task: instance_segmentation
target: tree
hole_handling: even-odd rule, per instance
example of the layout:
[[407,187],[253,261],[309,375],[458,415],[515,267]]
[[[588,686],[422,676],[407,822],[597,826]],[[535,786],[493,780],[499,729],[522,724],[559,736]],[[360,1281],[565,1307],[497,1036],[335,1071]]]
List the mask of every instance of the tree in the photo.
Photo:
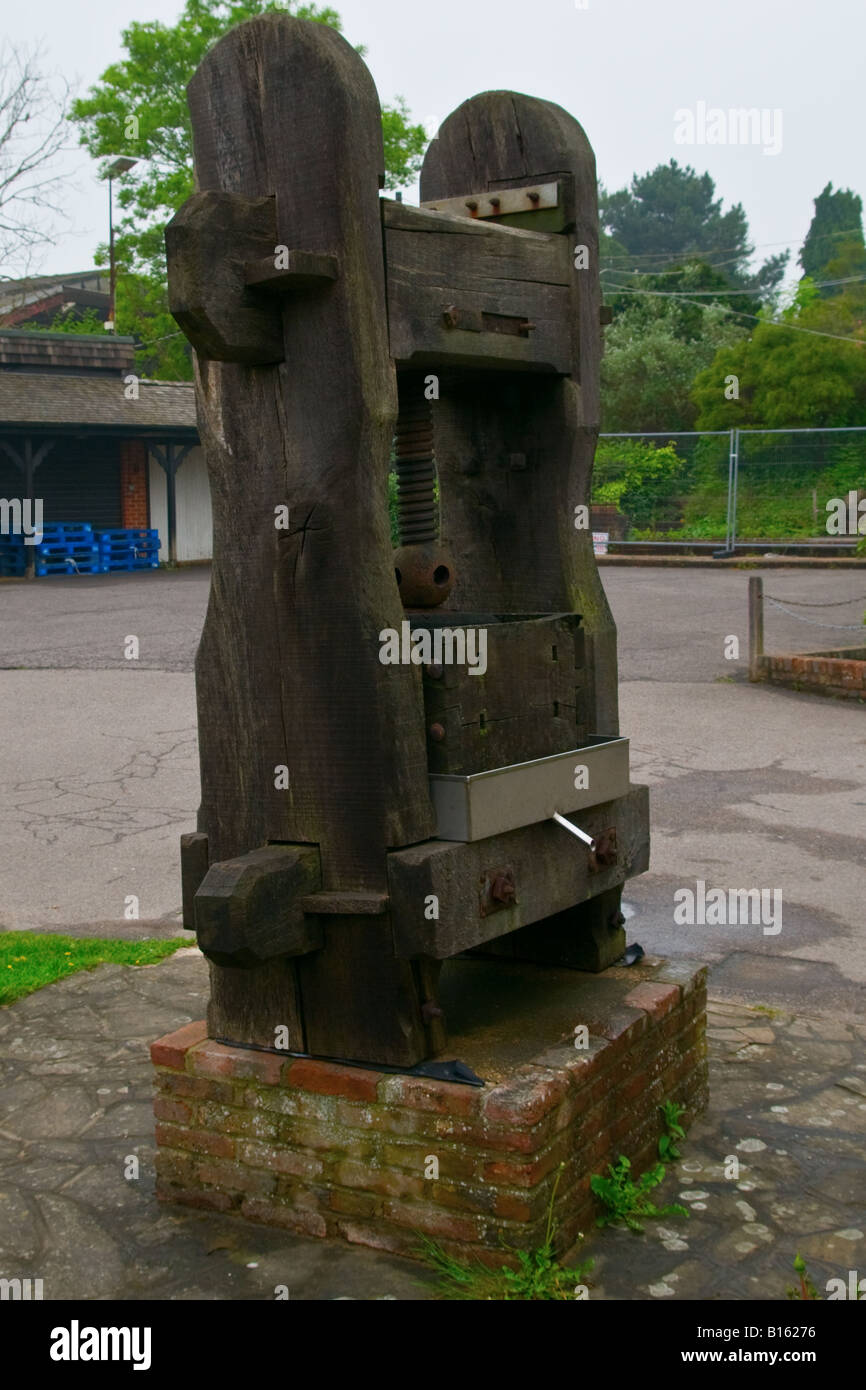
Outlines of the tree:
[[[604,431],[672,431],[692,429],[698,411],[690,393],[696,373],[713,361],[720,348],[743,339],[747,332],[730,315],[726,304],[711,300],[682,302],[679,298],[635,296],[605,332],[605,351],[602,363],[602,418]],[[676,281],[687,289],[706,282],[707,267],[700,264],[686,267],[683,278]]]
[[52,173],[53,162],[65,144],[69,87],[62,80],[49,76],[41,66],[42,54],[38,47],[18,48],[5,42],[0,50],[0,264],[6,273],[14,268],[26,270],[35,249],[53,240],[51,225],[44,217],[63,213],[56,198],[66,176]]
[[625,258],[613,257],[608,268],[624,279],[638,264],[644,273],[658,272],[698,258],[721,270],[728,286],[741,288],[763,298],[771,295],[781,280],[788,260],[788,252],[770,258],[752,275],[746,267],[754,249],[749,242],[748,223],[741,203],[722,213],[722,200],[715,198],[715,184],[708,172],[699,176],[691,166],[681,166],[673,159],[645,174],[633,176],[630,187],[613,193],[600,190],[600,212],[603,230],[626,248]]
[[[711,364],[696,377],[692,395],[698,410],[697,429],[724,429],[732,427],[781,428],[866,425],[866,287],[859,285],[833,299],[821,299],[811,279],[804,276],[792,301],[779,320],[760,322],[747,339],[719,351]],[[727,399],[723,385],[730,375],[737,376],[739,399]]]
[[[805,275],[817,280],[838,277],[830,274],[829,268],[841,255],[851,259],[858,249],[864,251],[861,198],[849,189],[833,191],[832,181],[828,183],[814,201],[814,215],[799,255],[799,261]],[[828,287],[828,294],[833,293],[833,287]]]
[[[143,161],[119,181],[118,203],[125,214],[114,239],[119,270],[116,315],[119,331],[137,335],[144,345],[138,356],[140,370],[169,379],[191,377],[188,347],[168,311],[163,227],[193,191],[192,137],[185,88],[208,49],[232,26],[264,13],[280,11],[342,29],[340,17],[334,8],[290,0],[189,0],[173,27],[156,21],[134,22],[121,34],[126,58],[108,67],[86,97],[76,100],[71,111],[83,144],[94,158],[107,159],[123,155]],[[383,110],[387,189],[395,189],[413,181],[427,140],[424,127],[411,124],[405,103],[399,97]]]

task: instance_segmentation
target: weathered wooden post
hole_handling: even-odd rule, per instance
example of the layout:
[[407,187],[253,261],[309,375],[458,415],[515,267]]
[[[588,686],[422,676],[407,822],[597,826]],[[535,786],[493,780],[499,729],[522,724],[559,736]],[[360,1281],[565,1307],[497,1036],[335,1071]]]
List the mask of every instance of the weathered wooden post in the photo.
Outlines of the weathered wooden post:
[[[587,504],[598,415],[600,324],[595,164],[580,125],[554,104],[510,93],[487,93],[464,104],[445,122],[424,163],[421,208],[380,199],[383,159],[379,101],[363,61],[333,29],[270,14],[234,29],[207,54],[189,87],[198,190],[167,228],[172,311],[195,348],[198,413],[213,495],[214,555],[210,604],[196,664],[202,787],[198,835],[184,838],[186,919],[212,963],[211,1037],[271,1048],[280,1028],[289,1051],[412,1067],[445,1044],[435,980],[444,958],[475,949],[600,970],[622,953],[621,883],[648,862],[646,791],[629,787],[627,741],[617,738],[615,631],[593,559]],[[403,546],[394,561],[385,506],[391,442],[396,432]],[[412,649],[389,657],[384,637],[411,622]],[[581,811],[585,849],[550,818]],[[442,494],[438,529],[431,497],[437,473]],[[464,652],[484,643],[484,669]]]
[[748,590],[749,632],[749,681],[756,682],[763,679],[764,633],[763,579],[759,576],[750,576]]

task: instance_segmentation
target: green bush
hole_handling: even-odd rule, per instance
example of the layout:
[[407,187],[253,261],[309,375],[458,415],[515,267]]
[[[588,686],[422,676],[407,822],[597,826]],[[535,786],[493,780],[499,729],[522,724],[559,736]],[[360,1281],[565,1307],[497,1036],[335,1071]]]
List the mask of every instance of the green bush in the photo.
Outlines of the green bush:
[[672,443],[653,444],[637,439],[602,439],[597,446],[592,495],[593,505],[616,505],[630,520],[634,527],[676,523],[680,510],[679,496],[687,470],[685,459],[680,456]]

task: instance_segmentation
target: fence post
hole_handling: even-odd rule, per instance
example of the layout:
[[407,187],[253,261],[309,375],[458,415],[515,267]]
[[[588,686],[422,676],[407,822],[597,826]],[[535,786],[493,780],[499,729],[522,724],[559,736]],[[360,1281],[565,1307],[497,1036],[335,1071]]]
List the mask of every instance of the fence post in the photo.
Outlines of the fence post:
[[729,441],[727,515],[726,520],[726,530],[724,551],[729,554],[731,550],[732,515],[733,491],[733,469],[734,447],[734,430],[730,429]]
[[731,461],[732,483],[730,549],[734,553],[736,542],[738,494],[739,457],[740,445],[740,428],[734,428],[731,433],[731,443],[732,457]]
[[755,682],[761,680],[763,675],[762,669],[764,652],[763,578],[750,575],[748,600],[749,614],[749,680]]

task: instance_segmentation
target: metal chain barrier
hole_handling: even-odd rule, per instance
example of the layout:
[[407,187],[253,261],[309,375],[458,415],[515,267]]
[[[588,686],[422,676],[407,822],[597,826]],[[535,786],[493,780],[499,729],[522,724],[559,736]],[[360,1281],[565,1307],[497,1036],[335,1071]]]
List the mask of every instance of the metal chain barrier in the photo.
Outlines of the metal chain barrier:
[[772,604],[796,620],[826,629],[863,632],[864,624],[850,625],[843,625],[828,623],[807,617],[792,610],[787,604],[792,604],[797,607],[812,608],[831,608],[861,602],[866,599],[866,595],[844,600],[825,603],[813,603],[788,599],[784,603],[774,596],[764,595],[764,600]]

